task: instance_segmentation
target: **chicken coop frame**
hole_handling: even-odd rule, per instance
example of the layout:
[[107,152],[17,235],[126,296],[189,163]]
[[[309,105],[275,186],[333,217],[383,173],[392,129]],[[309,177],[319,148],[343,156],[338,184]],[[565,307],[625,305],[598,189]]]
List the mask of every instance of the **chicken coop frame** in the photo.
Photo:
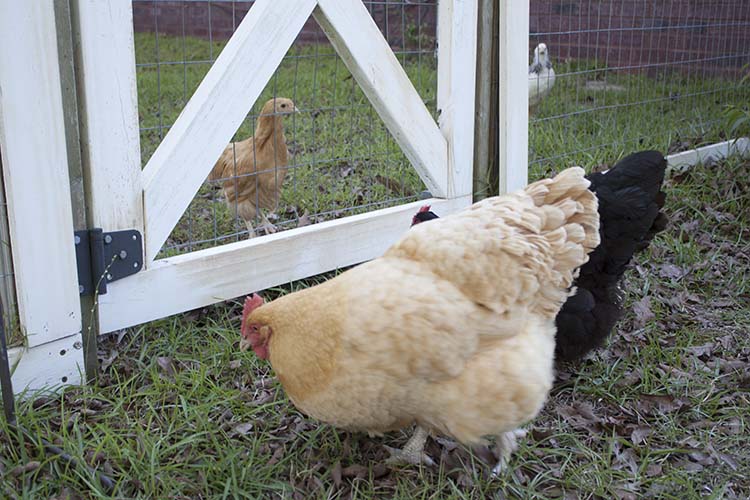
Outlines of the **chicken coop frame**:
[[[85,339],[117,330],[374,258],[406,231],[416,208],[428,202],[443,215],[459,210],[472,202],[478,0],[441,0],[438,5],[438,121],[434,121],[361,0],[257,0],[236,31],[145,168],[141,170],[132,7],[131,0],[45,0],[31,3],[0,0],[0,43],[15,48],[0,55],[0,135],[20,327],[26,337],[25,346],[9,352],[15,392],[80,382],[85,372],[96,368],[95,343]],[[308,17],[314,17],[432,194],[432,198],[172,257],[155,259],[160,248]],[[512,189],[526,184],[526,112],[526,52],[528,25],[516,20],[528,18],[527,0],[501,6],[501,80],[501,190]],[[105,231],[138,230],[144,237],[143,271],[108,285],[106,294],[88,298],[79,296],[73,230],[101,228]]]

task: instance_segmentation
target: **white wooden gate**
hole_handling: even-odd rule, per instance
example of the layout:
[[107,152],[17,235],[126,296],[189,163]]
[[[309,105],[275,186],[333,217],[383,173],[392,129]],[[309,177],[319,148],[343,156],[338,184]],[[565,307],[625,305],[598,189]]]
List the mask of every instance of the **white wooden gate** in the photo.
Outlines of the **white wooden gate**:
[[[427,202],[443,215],[456,211],[471,203],[473,152],[477,0],[440,0],[438,8],[438,124],[434,121],[361,0],[257,0],[145,167],[141,170],[132,8],[131,0],[73,0],[73,27],[78,49],[76,73],[83,166],[88,178],[90,223],[107,231],[135,229],[144,235],[143,271],[109,285],[97,304],[101,334],[377,257],[406,230],[417,207]],[[310,15],[316,19],[386,125],[435,198],[304,227],[169,258],[154,258]],[[0,0],[0,43],[16,49],[1,51],[3,161],[8,194],[21,323],[28,334],[28,349],[13,352],[21,360],[14,376],[15,390],[80,380],[82,327],[77,286],[62,109],[55,37],[53,0],[26,2]],[[45,365],[50,374],[38,376],[39,356],[65,357]]]
[[[85,115],[82,120],[89,135],[88,159],[94,193],[107,193],[92,200],[96,226],[110,230],[132,228],[142,230],[145,242],[145,269],[136,275],[110,285],[109,292],[100,298],[101,332],[111,331],[370,259],[382,253],[407,227],[418,204],[398,206],[156,261],[156,255],[311,14],[316,19],[390,131],[436,199],[428,201],[445,214],[471,203],[473,143],[476,1],[442,0],[439,11],[438,100],[440,123],[436,124],[361,0],[257,0],[235,32],[141,173],[139,160],[131,2],[81,1],[79,9]],[[97,42],[105,38],[115,41],[106,45]]]

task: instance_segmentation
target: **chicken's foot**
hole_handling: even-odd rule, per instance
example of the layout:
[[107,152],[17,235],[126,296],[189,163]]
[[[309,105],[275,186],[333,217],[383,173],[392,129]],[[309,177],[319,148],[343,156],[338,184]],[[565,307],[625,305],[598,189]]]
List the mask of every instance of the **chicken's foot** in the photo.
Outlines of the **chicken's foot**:
[[392,465],[405,464],[418,465],[423,464],[429,466],[433,466],[434,462],[424,451],[424,447],[428,436],[428,432],[420,426],[416,426],[414,433],[402,450],[400,449],[384,446],[389,452],[391,456],[386,460],[386,464]]
[[278,228],[272,223],[268,219],[264,214],[261,214],[262,224],[258,226],[257,230],[263,230],[267,234],[272,234],[277,232]]
[[525,429],[516,429],[501,434],[497,437],[496,446],[497,455],[499,456],[499,461],[492,471],[492,476],[498,476],[506,468],[512,453],[517,450],[518,446],[517,439],[525,437],[527,433]]
[[248,239],[255,237],[255,231],[251,222],[246,220],[245,222],[248,230]]

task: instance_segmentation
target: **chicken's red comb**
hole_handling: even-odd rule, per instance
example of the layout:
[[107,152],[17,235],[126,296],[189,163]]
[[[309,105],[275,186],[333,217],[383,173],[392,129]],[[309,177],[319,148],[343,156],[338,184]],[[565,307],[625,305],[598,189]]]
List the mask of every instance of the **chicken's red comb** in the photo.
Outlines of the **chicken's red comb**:
[[248,315],[255,309],[260,306],[264,304],[264,299],[256,293],[254,293],[246,297],[243,308],[243,313],[241,330],[244,335],[245,323]]
[[430,211],[431,207],[430,205],[423,205],[418,211],[418,213],[422,213]]

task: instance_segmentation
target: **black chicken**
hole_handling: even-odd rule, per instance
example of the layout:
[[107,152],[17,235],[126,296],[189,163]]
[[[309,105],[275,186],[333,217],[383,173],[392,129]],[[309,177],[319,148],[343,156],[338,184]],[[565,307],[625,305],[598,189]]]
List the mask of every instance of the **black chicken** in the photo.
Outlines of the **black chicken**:
[[[626,156],[607,172],[593,173],[587,176],[591,183],[589,189],[596,193],[599,203],[601,244],[590,254],[590,260],[581,268],[579,277],[574,284],[578,291],[567,300],[556,317],[556,359],[562,361],[570,361],[580,358],[592,350],[602,345],[622,313],[622,297],[619,287],[619,282],[628,264],[635,253],[646,248],[656,233],[666,228],[667,219],[661,210],[665,201],[665,193],[661,191],[667,163],[663,155],[656,151],[643,151]],[[413,217],[412,225],[438,218],[426,205]]]

